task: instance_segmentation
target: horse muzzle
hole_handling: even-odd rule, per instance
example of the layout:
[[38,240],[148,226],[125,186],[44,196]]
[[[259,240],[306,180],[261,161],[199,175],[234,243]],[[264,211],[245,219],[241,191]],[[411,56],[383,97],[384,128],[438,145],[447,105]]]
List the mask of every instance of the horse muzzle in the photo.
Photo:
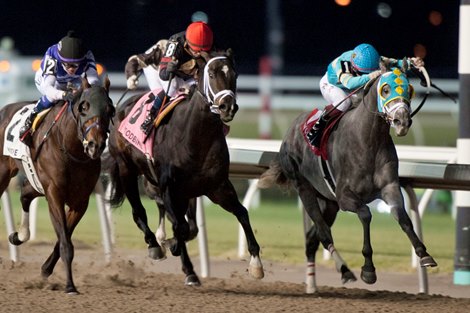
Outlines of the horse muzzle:
[[403,136],[407,135],[408,131],[412,124],[412,118],[411,120],[410,110],[405,106],[399,108],[393,112],[393,116],[390,119],[390,124],[392,128],[394,128],[396,136],[400,137]]

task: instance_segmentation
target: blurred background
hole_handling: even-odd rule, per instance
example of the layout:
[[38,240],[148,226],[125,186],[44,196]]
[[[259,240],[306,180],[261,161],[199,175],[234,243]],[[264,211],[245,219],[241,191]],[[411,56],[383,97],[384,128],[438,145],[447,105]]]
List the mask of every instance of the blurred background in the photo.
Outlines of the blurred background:
[[[419,56],[424,59],[428,71],[435,84],[458,100],[458,67],[459,0],[320,0],[190,0],[51,0],[47,1],[27,0],[0,0],[0,106],[16,101],[37,99],[39,95],[34,84],[33,78],[41,57],[49,46],[58,42],[71,29],[76,30],[93,52],[103,74],[109,75],[111,82],[111,95],[115,104],[126,91],[124,66],[131,55],[143,52],[159,40],[185,29],[192,20],[207,20],[214,32],[216,46],[221,49],[232,48],[235,52],[236,63],[239,74],[238,85],[238,102],[241,109],[231,124],[230,137],[249,138],[281,139],[291,122],[299,113],[325,107],[317,84],[329,63],[343,52],[365,42],[373,44],[382,55],[397,58]],[[303,245],[300,215],[295,194],[285,195],[276,190],[265,191],[268,199],[275,199],[251,213],[259,233],[268,236],[260,242],[269,242],[270,231],[283,235],[287,242],[281,246],[277,258],[283,260],[295,258],[297,262],[303,262]],[[407,136],[394,139],[397,144],[455,147],[458,130],[458,104],[433,89],[423,109],[414,119],[413,126]],[[445,228],[448,240],[430,240],[431,244],[453,241],[454,224],[450,216],[452,201],[449,191],[439,191],[434,197],[428,212],[438,214],[436,218],[425,217],[425,227],[434,227],[438,236]],[[344,236],[338,239],[354,253],[360,254],[360,236],[355,236],[357,248],[351,249],[349,241],[352,222],[360,228],[358,220],[346,215]],[[452,268],[452,243],[445,247],[437,246],[432,251],[441,251],[439,261],[447,260],[447,272]],[[132,225],[117,229],[133,230],[132,236],[121,235],[122,241],[132,237],[142,245],[138,229]],[[233,256],[235,236],[226,246],[222,246],[220,255]],[[413,80],[418,97],[413,102],[415,107],[419,104],[426,90]],[[129,206],[114,213],[131,225]],[[241,197],[247,188],[246,180],[233,180]],[[94,209],[79,229],[97,221]],[[403,246],[401,257],[409,255],[408,240],[401,238],[400,242]],[[229,221],[208,221],[209,227],[226,226]],[[235,233],[237,225],[231,214],[219,213],[229,219]],[[399,227],[386,216],[382,226]],[[394,238],[399,231],[392,229],[390,234],[374,238]],[[288,218],[292,219],[292,231],[283,228]],[[389,252],[383,251],[383,259],[395,262]],[[271,225],[265,222],[269,215],[272,219],[285,213]],[[262,248],[269,257],[277,259],[267,253],[272,245],[268,244]],[[51,227],[47,221],[47,210],[41,210],[46,218],[42,224]],[[146,90],[146,84],[141,82],[138,92]],[[295,233],[295,246],[290,238],[289,233]],[[378,250],[391,244],[377,244]],[[291,247],[292,253],[284,251],[286,247]],[[19,222],[19,209],[14,212]],[[152,222],[157,219],[152,211]],[[407,257],[403,266],[408,267]],[[220,217],[213,213],[215,220]],[[271,226],[261,229],[264,224]],[[213,231],[218,234],[225,231]]]

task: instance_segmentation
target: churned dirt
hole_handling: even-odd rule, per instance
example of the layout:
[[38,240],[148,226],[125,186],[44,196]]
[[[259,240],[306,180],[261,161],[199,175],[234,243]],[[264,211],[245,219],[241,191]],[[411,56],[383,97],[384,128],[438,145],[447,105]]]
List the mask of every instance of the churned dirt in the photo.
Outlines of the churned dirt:
[[[340,275],[333,270],[322,267],[317,268],[319,293],[315,295],[305,295],[304,267],[274,263],[264,259],[265,279],[258,281],[250,278],[247,271],[248,260],[211,259],[210,278],[200,278],[203,285],[199,287],[185,287],[179,259],[171,256],[167,260],[158,262],[148,259],[145,250],[130,250],[118,249],[114,251],[110,262],[105,262],[102,250],[98,247],[90,247],[75,243],[75,257],[73,265],[74,279],[80,295],[68,295],[64,293],[65,279],[62,262],[59,261],[54,273],[46,282],[40,277],[40,267],[51,251],[52,243],[26,243],[20,249],[20,259],[17,263],[10,260],[7,243],[0,243],[0,312],[120,312],[296,312],[388,312],[422,312],[433,313],[470,312],[470,286],[457,286],[452,284],[452,274],[429,275],[429,295],[418,294],[418,277],[416,273],[412,274],[378,272],[378,283],[369,286],[360,281],[343,286],[340,281]],[[193,260],[196,270],[200,274],[199,259],[194,256]]]

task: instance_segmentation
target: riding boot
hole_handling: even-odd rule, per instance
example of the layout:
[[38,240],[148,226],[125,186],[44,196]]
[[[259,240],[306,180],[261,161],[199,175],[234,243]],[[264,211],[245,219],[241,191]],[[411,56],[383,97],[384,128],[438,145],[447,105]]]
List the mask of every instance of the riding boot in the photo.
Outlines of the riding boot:
[[155,98],[154,102],[149,112],[149,113],[144,121],[141,125],[141,130],[147,135],[149,135],[152,129],[154,122],[155,119],[162,105],[164,97],[160,97],[159,93]]
[[321,140],[323,133],[323,131],[327,125],[328,121],[333,120],[337,117],[343,113],[343,112],[335,108],[333,105],[330,104],[325,107],[325,112],[318,120],[312,128],[307,135],[309,142],[314,146],[318,148],[320,147]]
[[28,141],[28,137],[29,137],[32,124],[39,111],[36,105],[26,119],[24,124],[19,131],[19,135],[20,141],[24,142],[25,144],[29,145],[31,137]]

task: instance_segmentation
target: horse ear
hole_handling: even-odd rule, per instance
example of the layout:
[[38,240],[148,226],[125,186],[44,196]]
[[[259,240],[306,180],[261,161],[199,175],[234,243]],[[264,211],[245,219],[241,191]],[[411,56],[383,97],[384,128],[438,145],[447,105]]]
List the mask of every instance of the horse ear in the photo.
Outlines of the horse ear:
[[404,74],[405,73],[408,71],[409,67],[408,59],[406,57],[404,58],[403,58],[401,66],[401,70]]
[[88,81],[86,77],[82,78],[82,89],[84,90],[90,88],[91,86]]
[[103,86],[109,94],[110,85],[110,81],[108,75],[106,75],[105,80],[103,84]]
[[232,48],[228,48],[226,51],[226,54],[228,58],[233,59],[234,52]]
[[379,66],[381,73],[383,73],[387,72],[389,68],[389,64],[387,64],[384,60],[381,59],[380,63],[379,61]]

